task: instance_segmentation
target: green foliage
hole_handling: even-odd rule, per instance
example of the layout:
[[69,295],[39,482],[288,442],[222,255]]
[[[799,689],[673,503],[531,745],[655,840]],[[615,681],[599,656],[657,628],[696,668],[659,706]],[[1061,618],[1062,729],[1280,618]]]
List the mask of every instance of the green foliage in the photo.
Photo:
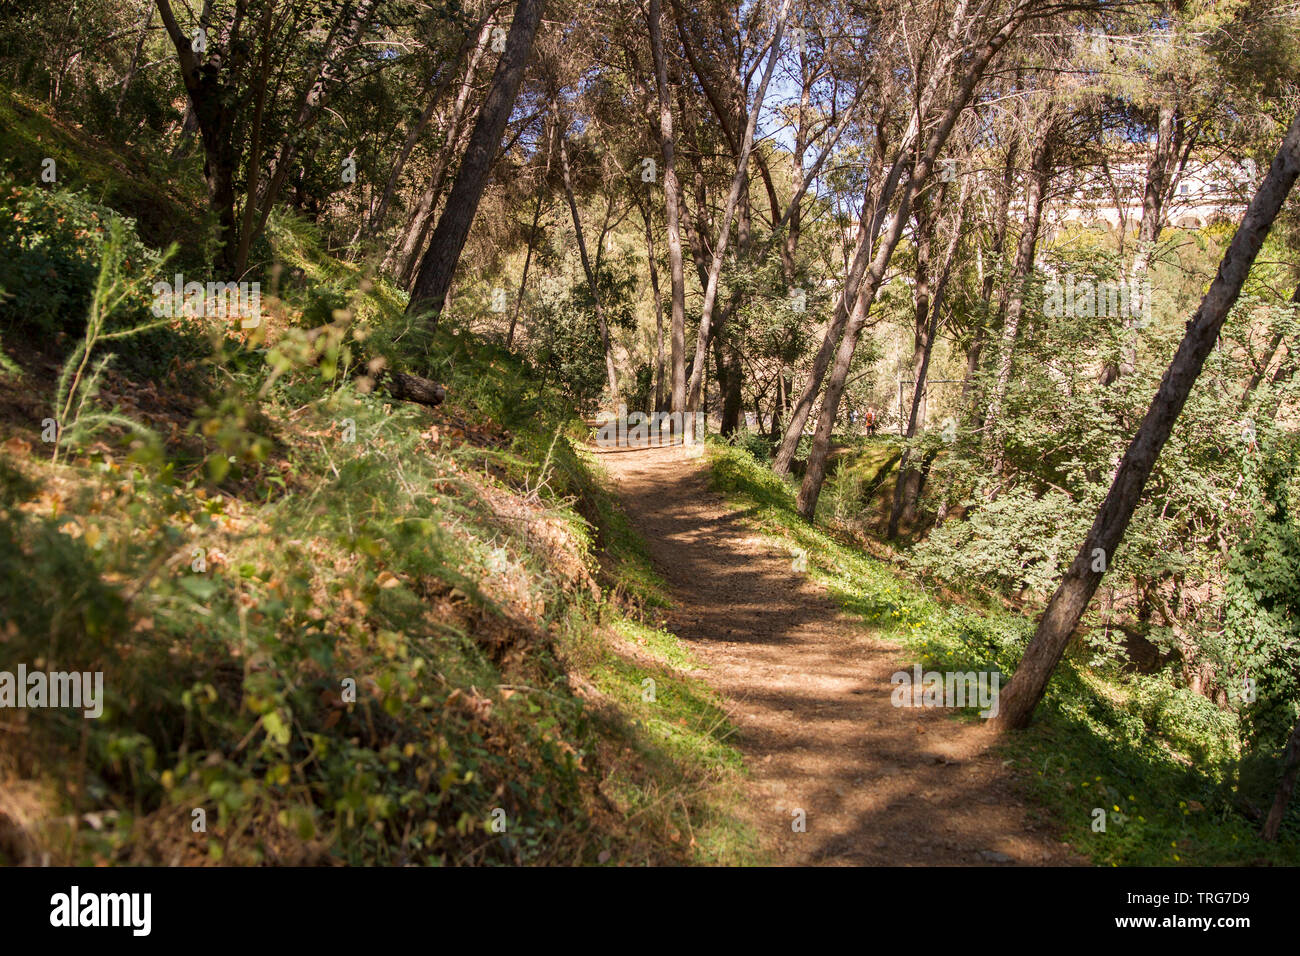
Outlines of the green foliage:
[[53,457],[57,461],[61,450],[84,443],[89,436],[109,426],[118,426],[135,432],[156,448],[157,440],[149,431],[123,415],[93,407],[104,371],[113,359],[112,353],[91,358],[97,346],[104,342],[130,338],[162,325],[162,321],[109,330],[108,326],[114,316],[131,297],[133,290],[131,282],[123,277],[125,224],[115,218],[110,221],[107,235],[100,250],[101,261],[88,312],[84,336],[65,361],[54,395],[54,421],[56,432]]
[[[134,230],[134,223],[117,215],[112,209],[92,202],[82,193],[20,185],[0,177],[0,290],[0,327],[21,335],[38,348],[65,351],[68,338],[87,335],[87,316],[101,311],[102,335],[111,338],[129,334],[137,339],[123,362],[124,369],[143,375],[160,375],[177,362],[191,362],[208,354],[209,344],[197,322],[184,318],[159,323],[152,313],[152,284],[161,275],[174,249],[164,256],[142,244]],[[110,241],[112,250],[113,306],[107,310],[95,301]]]
[[1010,595],[1024,591],[1040,595],[1050,594],[1090,526],[1096,508],[1070,499],[1053,490],[1041,495],[1021,486],[975,508],[967,520],[947,522],[935,529],[913,555],[914,565],[949,580],[975,583]]
[[[151,94],[160,98],[147,106],[149,125],[133,127],[136,135],[130,149],[122,148],[117,121],[102,132],[112,135],[112,141],[97,138],[86,127],[50,116],[47,105],[0,85],[0,175],[22,185],[80,193],[134,221],[145,244],[159,248],[174,241],[180,244],[179,262],[187,272],[210,258],[203,247],[206,230],[180,227],[184,223],[204,222],[205,188],[199,166],[180,167],[164,146],[161,125],[182,118],[172,103],[173,91],[162,70],[148,70],[135,78],[133,102],[148,101]],[[41,177],[49,169],[45,160],[54,160],[55,183],[47,186]],[[84,11],[70,21],[78,25],[85,24]],[[68,37],[60,35],[57,42],[66,43]]]
[[[1226,673],[1233,675],[1234,700],[1255,696],[1242,711],[1247,742],[1272,757],[1280,753],[1300,714],[1300,677],[1294,663],[1300,655],[1300,532],[1292,513],[1294,449],[1289,458],[1263,458],[1258,469],[1250,468],[1245,486],[1258,503],[1253,531],[1234,551],[1229,562],[1223,609],[1223,638],[1216,657]],[[1252,695],[1243,694],[1247,679],[1254,684]]]
[[[0,305],[0,319],[9,329],[20,329],[38,336],[51,337],[62,331],[79,333],[90,307],[101,260],[101,249],[111,222],[120,218],[111,209],[90,201],[84,194],[23,185],[8,179],[0,179],[0,286],[10,291]],[[162,258],[144,246],[134,235],[133,224],[127,219],[119,239],[120,269],[126,282],[135,279],[115,311],[119,322],[126,324],[143,320],[149,313],[150,298],[145,282],[160,272]]]
[[[593,411],[607,383],[604,348],[599,334],[594,302],[589,285],[581,279],[566,285],[559,280],[547,279],[541,283],[526,353],[541,379],[549,383],[585,414]],[[598,281],[602,305],[611,330],[630,327],[634,322],[630,298],[635,279],[629,274],[602,268]]]
[[864,438],[838,460],[826,483],[818,505],[818,512],[833,522],[858,523],[874,508],[887,509],[892,498],[893,483],[897,473],[896,467],[902,455],[902,446],[895,440],[888,438]]
[[777,445],[770,436],[758,430],[742,428],[731,437],[731,443],[744,450],[758,462],[769,462],[774,457]]
[[[1047,600],[1092,522],[1118,462],[1142,418],[1164,368],[1203,289],[1186,272],[1194,262],[1208,267],[1219,251],[1193,249],[1173,235],[1159,247],[1151,281],[1154,292],[1149,321],[1134,328],[1117,316],[1051,316],[1041,309],[1039,284],[1032,289],[997,434],[965,431],[934,460],[923,502],[933,514],[942,502],[961,514],[934,528],[909,556],[913,566],[960,587],[975,586],[1037,603]],[[1266,266],[1234,310],[1155,467],[1119,552],[1107,557],[1105,592],[1116,603],[1105,613],[1095,605],[1083,621],[1101,663],[1124,664],[1127,652],[1111,636],[1109,615],[1189,670],[1211,665],[1204,690],[1224,705],[1239,703],[1238,687],[1256,661],[1222,634],[1229,543],[1250,532],[1260,487],[1251,477],[1258,462],[1289,454],[1295,437],[1273,421],[1276,410],[1294,400],[1296,385],[1288,374],[1263,375],[1248,395],[1242,372],[1270,362],[1266,344],[1295,335],[1295,312],[1266,290],[1289,280],[1285,274],[1269,277]],[[1104,234],[1084,243],[1069,235],[1046,254],[1056,273],[1111,279],[1122,275]],[[1095,369],[1126,356],[1137,355],[1136,365],[1108,386],[1098,382]],[[1241,621],[1240,633],[1269,631],[1268,623]],[[990,371],[980,381],[985,395],[997,384]],[[989,468],[995,449],[1003,459],[1001,473]]]

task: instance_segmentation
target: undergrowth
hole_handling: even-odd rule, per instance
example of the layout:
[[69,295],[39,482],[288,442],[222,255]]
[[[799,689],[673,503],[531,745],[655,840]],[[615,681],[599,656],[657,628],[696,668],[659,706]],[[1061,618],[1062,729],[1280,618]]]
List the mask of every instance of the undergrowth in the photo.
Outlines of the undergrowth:
[[[103,672],[105,707],[98,719],[54,708],[6,711],[0,742],[0,861],[53,863],[406,864],[747,862],[752,841],[734,811],[740,762],[718,699],[687,671],[695,666],[675,636],[642,624],[644,608],[665,603],[661,583],[594,464],[578,447],[582,422],[509,354],[450,327],[423,338],[405,322],[400,293],[328,258],[302,222],[276,217],[271,242],[286,280],[267,301],[267,323],[245,339],[216,336],[197,410],[160,436],[112,427],[93,441],[70,435],[59,463],[52,462],[36,421],[9,421],[0,462],[0,669]],[[436,411],[390,400],[376,384],[384,366],[408,365],[447,384],[448,402]],[[338,333],[311,338],[305,332],[323,319]]]

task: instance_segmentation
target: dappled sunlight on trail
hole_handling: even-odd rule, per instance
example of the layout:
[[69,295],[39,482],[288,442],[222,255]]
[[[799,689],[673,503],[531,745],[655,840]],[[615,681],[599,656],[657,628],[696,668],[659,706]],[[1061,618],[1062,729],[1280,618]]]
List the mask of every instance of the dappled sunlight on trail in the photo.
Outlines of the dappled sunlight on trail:
[[[749,530],[746,512],[732,510],[709,489],[707,461],[678,446],[647,448],[595,448],[595,453],[615,478],[628,515],[645,537],[654,562],[671,586],[675,609],[668,614],[670,627],[691,645],[705,665],[704,678],[732,702],[732,715],[751,776],[750,814],[775,862],[794,864],[895,865],[1067,864],[1079,860],[1031,818],[1000,759],[990,751],[993,739],[986,726],[954,721],[946,711],[892,707],[890,675],[908,666],[899,649],[876,638],[870,627],[843,614],[822,588],[792,568],[798,557]],[[794,831],[801,810],[807,832]]]

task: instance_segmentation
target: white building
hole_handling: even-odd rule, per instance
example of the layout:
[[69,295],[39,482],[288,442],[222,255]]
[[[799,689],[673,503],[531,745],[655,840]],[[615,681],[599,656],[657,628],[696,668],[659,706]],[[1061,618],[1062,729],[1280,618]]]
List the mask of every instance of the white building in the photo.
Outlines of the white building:
[[[1147,171],[1144,157],[1102,168],[1091,168],[1077,175],[1073,190],[1051,200],[1045,212],[1045,223],[1050,233],[1067,224],[1106,224],[1113,229],[1125,228],[1129,232],[1137,231],[1142,219],[1142,203]],[[1201,229],[1220,219],[1235,221],[1243,212],[1256,175],[1251,162],[1239,163],[1222,158],[1200,163],[1193,159],[1188,162],[1162,212],[1164,226],[1182,229]]]

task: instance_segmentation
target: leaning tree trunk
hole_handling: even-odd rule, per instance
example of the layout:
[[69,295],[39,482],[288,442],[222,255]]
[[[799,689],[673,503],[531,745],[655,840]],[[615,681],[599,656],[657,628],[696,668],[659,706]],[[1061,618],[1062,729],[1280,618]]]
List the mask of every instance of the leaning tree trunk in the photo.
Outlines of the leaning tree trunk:
[[859,325],[866,321],[867,299],[860,294],[859,286],[868,261],[888,213],[888,209],[904,170],[904,159],[912,141],[910,132],[900,143],[895,161],[873,201],[873,214],[860,223],[853,256],[833,318],[814,357],[813,365],[802,391],[793,403],[782,441],[774,458],[773,471],[780,475],[788,474],[804,430],[822,386],[825,375],[846,327]]
[[[848,322],[832,368],[798,500],[799,513],[811,522],[825,476],[826,460],[835,419],[857,342],[901,231],[901,227],[890,230],[891,236],[885,239],[883,255],[874,259],[863,288],[852,298],[848,294],[854,271],[860,269],[866,253],[860,249],[846,281],[841,303],[847,310],[848,302],[854,301],[854,316]],[[967,64],[930,139],[905,188],[896,215],[895,227],[908,218],[911,200],[929,175],[958,118],[964,111],[987,68],[1029,15],[1032,7],[1025,5],[1018,8],[993,35],[987,38]],[[807,418],[806,410],[802,419],[792,414],[781,453],[784,457],[787,446],[796,446]],[[909,137],[905,135],[894,168],[913,149]],[[963,33],[962,24],[955,19],[950,26],[949,39],[954,42]],[[921,127],[916,117],[913,127],[920,143]],[[881,199],[877,213],[883,214],[888,203]]]
[[[507,349],[511,348],[516,328],[522,309],[533,252],[537,242],[546,189],[550,176],[551,152],[553,143],[552,136],[548,134],[544,169],[538,187],[538,195],[531,227],[528,236],[526,253],[514,309],[507,332],[505,343]],[[553,129],[558,130],[558,123]]]
[[[469,44],[468,34],[453,58],[453,63],[446,64],[437,84],[431,92],[424,111],[408,131],[405,140],[394,161],[387,182],[366,226],[367,234],[373,236],[381,233],[390,203],[397,191],[397,187],[406,164],[455,76],[460,62]],[[479,27],[473,61],[475,63],[488,43],[491,33],[490,12],[484,14]],[[473,73],[472,65],[468,73]]]
[[408,222],[401,232],[401,239],[392,246],[384,261],[384,269],[393,271],[401,286],[409,292],[412,286],[420,250],[424,245],[450,166],[450,158],[459,152],[465,116],[474,86],[474,81],[486,44],[476,46],[468,61],[457,95],[448,117],[440,117],[443,133],[442,145],[436,152],[428,186],[420,197],[414,210],[407,215]]
[[1300,114],[1296,115],[1262,185],[1252,200],[1203,301],[1187,325],[1187,331],[1134,438],[1124,456],[1107,495],[1068,572],[1053,595],[1011,681],[1000,697],[999,725],[1004,728],[1025,728],[1089,601],[1097,589],[1107,562],[1112,561],[1160,452],[1220,332],[1276,216],[1300,173]]
[[416,277],[406,314],[427,314],[429,327],[435,327],[450,288],[454,272],[469,232],[490,169],[512,110],[541,16],[544,0],[518,0],[504,49],[493,76],[489,93],[477,120],[460,168]]
[[824,395],[818,422],[804,475],[796,501],[797,511],[810,523],[815,515],[817,500],[826,475],[826,467],[834,425],[860,335],[865,327],[870,307],[883,280],[894,250],[902,235],[910,204],[918,183],[923,182],[929,169],[928,164],[907,187],[901,200],[899,209],[865,275],[858,297],[853,319],[848,323],[836,354]]
[[532,223],[528,236],[526,252],[514,309],[508,329],[505,341],[508,350],[512,345],[516,327],[521,313],[533,251],[536,244],[543,204],[545,183],[540,185]]
[[[838,303],[832,320],[814,357],[813,365],[802,392],[794,402],[781,444],[774,459],[773,470],[778,475],[788,474],[832,357],[847,325],[865,323],[865,301],[850,291],[850,283],[856,288],[855,271],[851,269],[845,289]],[[851,294],[854,305],[851,316],[844,304]],[[865,261],[865,247],[860,246],[861,252],[854,262]]]
[[[826,476],[826,467],[834,425],[860,335],[864,328],[873,303],[910,215],[911,203],[928,178],[937,158],[990,59],[1012,34],[1010,23],[989,42],[980,57],[968,70],[961,88],[950,102],[931,140],[916,164],[900,198],[898,208],[856,292],[853,318],[848,322],[831,368],[803,480],[796,501],[798,513],[811,523],[814,519],[817,501]],[[860,268],[860,254],[855,260],[846,283],[846,296],[855,271]],[[787,432],[788,437],[794,425],[793,418]]]

